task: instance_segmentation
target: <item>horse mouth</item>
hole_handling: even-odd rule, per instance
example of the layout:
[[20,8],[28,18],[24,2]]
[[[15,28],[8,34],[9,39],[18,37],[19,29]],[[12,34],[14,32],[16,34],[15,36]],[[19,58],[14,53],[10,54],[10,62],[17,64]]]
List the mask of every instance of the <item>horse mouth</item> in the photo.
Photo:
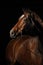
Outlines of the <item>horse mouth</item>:
[[18,32],[14,35],[14,39],[15,38],[22,35],[22,32],[18,33]]
[[22,32],[18,33],[19,32],[15,33],[12,37],[13,38],[17,38],[18,36],[22,36]]

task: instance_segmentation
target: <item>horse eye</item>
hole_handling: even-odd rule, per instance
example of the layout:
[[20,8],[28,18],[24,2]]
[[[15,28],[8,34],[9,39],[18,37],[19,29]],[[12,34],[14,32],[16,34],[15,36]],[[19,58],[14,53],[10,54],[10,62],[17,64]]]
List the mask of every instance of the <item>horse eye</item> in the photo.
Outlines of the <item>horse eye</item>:
[[28,19],[23,20],[27,23],[29,23],[30,20]]
[[27,19],[23,20],[26,22],[27,22]]

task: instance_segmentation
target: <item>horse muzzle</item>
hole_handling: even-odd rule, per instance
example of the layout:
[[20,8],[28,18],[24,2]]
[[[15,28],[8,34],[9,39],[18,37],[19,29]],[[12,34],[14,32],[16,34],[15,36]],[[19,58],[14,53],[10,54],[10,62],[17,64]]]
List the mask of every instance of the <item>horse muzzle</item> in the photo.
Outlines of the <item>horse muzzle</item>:
[[16,33],[12,30],[10,32],[10,38],[15,38],[16,37]]
[[10,38],[15,38],[20,35],[22,35],[22,31],[20,32],[16,32],[11,30],[10,33]]

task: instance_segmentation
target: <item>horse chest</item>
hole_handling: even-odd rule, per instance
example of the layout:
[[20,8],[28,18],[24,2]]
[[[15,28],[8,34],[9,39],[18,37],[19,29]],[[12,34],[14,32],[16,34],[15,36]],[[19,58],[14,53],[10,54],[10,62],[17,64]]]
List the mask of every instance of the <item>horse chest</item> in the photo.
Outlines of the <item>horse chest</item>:
[[[23,36],[23,38],[20,38],[20,39],[18,38],[18,41],[17,41],[17,38],[16,41],[13,40],[9,45],[7,50],[9,51],[7,54],[9,55],[7,56],[10,61],[13,61],[15,63],[16,62],[16,59],[21,65],[41,65],[41,59],[43,58],[41,56],[39,53],[37,53],[37,50],[39,50],[37,49],[38,48],[38,42],[39,42],[39,40],[38,37],[28,37],[28,36]],[[12,53],[13,55],[11,55]],[[16,43],[17,42],[17,43]],[[12,45],[11,44],[12,44]],[[11,45],[11,46],[10,46]],[[16,45],[16,46],[15,45]],[[10,47],[10,48],[9,48]],[[8,49],[9,49],[9,50]],[[11,51],[12,50],[12,51]],[[10,52],[11,52],[11,53]],[[10,53],[10,54],[9,54]]]

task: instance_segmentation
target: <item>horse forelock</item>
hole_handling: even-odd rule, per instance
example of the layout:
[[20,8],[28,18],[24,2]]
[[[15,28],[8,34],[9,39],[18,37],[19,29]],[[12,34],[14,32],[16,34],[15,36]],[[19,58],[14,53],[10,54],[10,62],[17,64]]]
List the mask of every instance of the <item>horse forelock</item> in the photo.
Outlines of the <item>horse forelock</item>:
[[31,15],[31,11],[29,10],[25,10],[24,12],[23,10],[23,14],[19,17],[19,21],[20,20],[24,18],[29,18],[27,17]]

